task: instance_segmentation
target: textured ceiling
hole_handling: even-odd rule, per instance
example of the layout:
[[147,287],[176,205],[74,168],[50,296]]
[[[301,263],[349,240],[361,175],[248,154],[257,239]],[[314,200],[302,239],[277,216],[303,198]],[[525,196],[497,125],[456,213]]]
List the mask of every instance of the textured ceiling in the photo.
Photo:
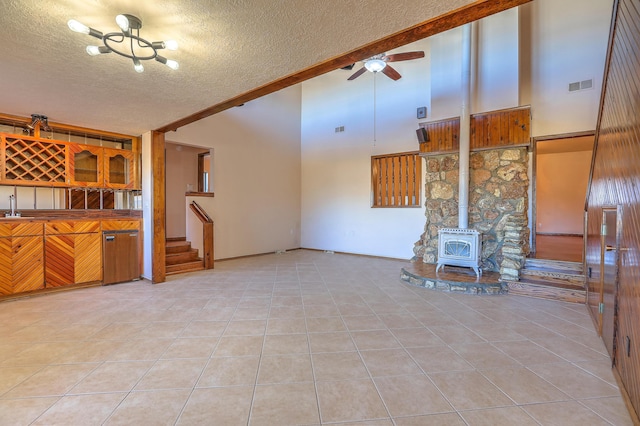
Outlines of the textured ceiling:
[[[378,0],[224,0],[213,1],[141,0],[10,0],[3,3],[0,25],[0,112],[22,116],[38,113],[48,115],[49,121],[130,134],[137,134],[157,128],[250,90],[473,2],[469,0],[397,0],[393,2]],[[145,64],[145,73],[139,74],[134,71],[130,60],[113,54],[90,57],[84,48],[99,41],[91,36],[71,32],[67,26],[68,19],[75,19],[104,33],[118,30],[114,17],[121,12],[142,18],[141,36],[151,41],[175,39],[181,48],[177,51],[166,51],[163,55],[180,63],[180,70],[174,71],[154,61]]]

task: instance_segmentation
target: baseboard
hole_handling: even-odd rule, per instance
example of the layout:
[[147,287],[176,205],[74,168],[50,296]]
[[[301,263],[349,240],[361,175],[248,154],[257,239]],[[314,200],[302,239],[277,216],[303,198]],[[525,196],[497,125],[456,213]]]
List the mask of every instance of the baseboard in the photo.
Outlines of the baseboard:
[[[258,253],[254,254],[246,255],[231,257],[226,258],[214,259],[214,262],[219,262],[233,260],[248,258],[261,256],[270,255],[276,253],[275,251],[269,251],[271,252]],[[291,249],[286,249],[285,252],[293,251],[303,249],[301,248],[289,248]]]
[[320,252],[329,252],[335,254],[347,255],[352,256],[364,257],[376,259],[396,260],[403,261],[410,261],[411,259],[391,257],[380,256],[376,255],[371,255],[355,253],[338,251],[309,248],[300,247],[300,249],[304,250]]

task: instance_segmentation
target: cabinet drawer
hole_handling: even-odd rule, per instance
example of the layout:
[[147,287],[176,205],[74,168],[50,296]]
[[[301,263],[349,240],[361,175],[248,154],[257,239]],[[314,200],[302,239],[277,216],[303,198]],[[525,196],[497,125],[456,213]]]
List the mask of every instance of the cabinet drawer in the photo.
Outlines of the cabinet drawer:
[[27,236],[36,235],[41,236],[43,233],[43,223],[39,222],[24,222],[19,219],[12,219],[12,222],[4,222],[0,223],[0,237]]
[[98,233],[100,230],[100,221],[54,221],[45,224],[45,235],[67,234],[90,233]]

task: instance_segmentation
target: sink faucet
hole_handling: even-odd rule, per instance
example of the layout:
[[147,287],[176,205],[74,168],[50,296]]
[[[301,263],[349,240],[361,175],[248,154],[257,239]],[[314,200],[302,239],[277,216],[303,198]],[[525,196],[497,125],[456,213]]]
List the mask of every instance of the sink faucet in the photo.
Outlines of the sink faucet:
[[[9,195],[10,205],[11,212],[9,213],[8,214],[9,217],[16,217],[21,215],[15,211],[16,206],[15,195],[13,194]],[[7,214],[4,215],[7,216]]]

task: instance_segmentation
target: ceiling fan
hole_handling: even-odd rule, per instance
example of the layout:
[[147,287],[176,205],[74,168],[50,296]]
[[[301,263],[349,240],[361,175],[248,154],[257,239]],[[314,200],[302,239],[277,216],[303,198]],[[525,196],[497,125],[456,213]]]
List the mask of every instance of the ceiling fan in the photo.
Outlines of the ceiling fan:
[[366,71],[369,71],[374,73],[381,72],[393,80],[397,80],[401,78],[401,75],[391,66],[387,63],[423,58],[425,55],[423,51],[414,51],[408,52],[386,55],[388,54],[379,54],[365,60],[363,66],[348,78],[349,81],[355,79],[361,75]]

